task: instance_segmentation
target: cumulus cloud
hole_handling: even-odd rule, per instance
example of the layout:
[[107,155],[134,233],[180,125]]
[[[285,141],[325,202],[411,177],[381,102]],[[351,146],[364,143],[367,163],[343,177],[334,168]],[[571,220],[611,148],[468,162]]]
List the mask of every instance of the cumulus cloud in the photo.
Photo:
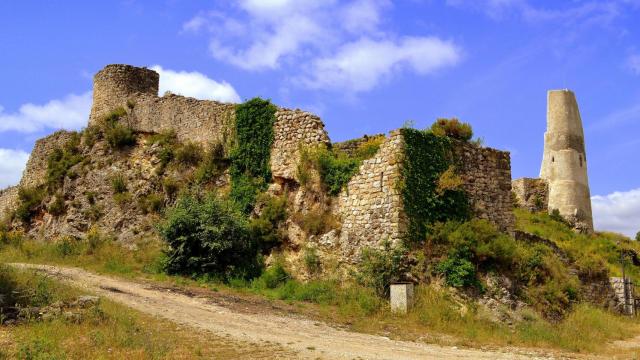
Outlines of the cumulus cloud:
[[367,91],[378,85],[380,81],[394,73],[404,70],[410,70],[422,75],[433,72],[443,67],[456,64],[461,59],[461,51],[453,44],[434,37],[407,37],[395,42],[388,40],[377,41],[369,39],[363,39],[345,45],[339,49],[335,55],[316,60],[312,65],[311,75],[301,80],[310,87],[326,89],[333,88],[345,89],[355,92]]
[[29,103],[23,105],[15,112],[5,112],[3,107],[0,106],[0,132],[10,131],[14,131],[26,133],[32,133],[48,129],[78,129],[86,125],[91,105],[91,91],[79,95],[71,94],[61,99],[55,99],[41,105]]
[[215,100],[223,102],[241,102],[240,97],[232,85],[225,81],[219,82],[209,78],[204,74],[197,72],[176,71],[162,68],[159,64],[151,67],[151,69],[159,73],[160,77],[159,92],[163,95],[166,91],[185,96],[193,97],[198,99]]
[[633,237],[640,229],[640,188],[624,192],[616,192],[602,196],[592,196],[592,203],[594,222],[594,227],[600,231],[604,230],[618,232]]
[[0,148],[0,190],[8,186],[14,185],[18,183],[20,179],[29,157],[28,153],[20,150],[6,149]]
[[[458,47],[451,43],[432,36],[418,36],[410,38],[399,38],[385,28],[385,12],[393,8],[390,0],[313,1],[309,0],[237,0],[234,6],[198,14],[183,25],[183,32],[202,33],[206,31],[209,37],[209,49],[213,58],[245,70],[260,71],[286,68],[290,81],[314,89],[329,89],[360,92],[372,89],[383,79],[399,73],[399,69],[424,75],[458,62],[460,55]],[[352,60],[349,56],[358,57]]]

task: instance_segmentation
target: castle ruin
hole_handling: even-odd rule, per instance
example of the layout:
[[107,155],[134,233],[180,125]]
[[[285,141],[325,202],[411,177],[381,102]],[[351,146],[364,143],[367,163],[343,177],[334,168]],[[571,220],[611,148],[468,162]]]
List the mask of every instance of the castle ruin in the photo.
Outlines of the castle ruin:
[[547,130],[544,136],[544,150],[539,179],[518,179],[513,182],[514,191],[520,205],[534,211],[547,210],[551,212],[555,210],[578,230],[582,232],[593,232],[593,225],[590,194],[587,172],[587,160],[582,122],[574,92],[566,90],[549,90],[547,98]]

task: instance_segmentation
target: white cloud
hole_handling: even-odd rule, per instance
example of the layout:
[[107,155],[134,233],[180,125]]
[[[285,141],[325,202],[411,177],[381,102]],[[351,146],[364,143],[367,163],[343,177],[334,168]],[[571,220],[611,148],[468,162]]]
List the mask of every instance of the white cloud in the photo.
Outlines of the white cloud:
[[161,66],[156,65],[150,68],[159,73],[160,77],[159,91],[161,95],[168,91],[177,94],[185,96],[193,97],[198,99],[215,100],[223,102],[240,102],[241,99],[234,87],[225,81],[219,82],[209,78],[204,74],[197,72],[176,71],[162,68]]
[[626,64],[629,70],[631,70],[634,74],[639,75],[640,75],[640,54],[633,54],[628,57],[627,60]]
[[71,94],[61,99],[52,100],[45,104],[39,105],[28,103],[21,106],[17,112],[7,113],[0,105],[0,132],[9,131],[16,131],[26,133],[32,133],[47,129],[78,129],[87,124],[92,99],[90,91],[79,95]]
[[363,39],[345,45],[337,51],[335,55],[319,59],[312,63],[311,75],[301,79],[305,84],[312,88],[329,89],[333,88],[344,89],[354,92],[360,92],[370,90],[376,86],[385,78],[398,71],[409,70],[421,75],[428,74],[444,67],[456,64],[461,59],[461,50],[453,44],[434,37],[406,37],[396,42],[388,40],[377,41],[369,39]]
[[[246,70],[270,70],[286,68],[288,79],[295,79],[294,83],[312,88],[327,88],[356,92],[369,90],[379,84],[381,79],[396,74],[396,68],[403,68],[422,75],[457,62],[459,58],[459,49],[452,44],[434,37],[424,36],[399,39],[391,32],[384,29],[386,13],[392,8],[392,2],[388,0],[352,0],[348,1],[326,0],[237,0],[234,6],[228,7],[223,11],[213,11],[199,14],[183,25],[183,31],[199,33],[204,29],[209,33],[209,52],[216,59]],[[351,63],[346,57],[351,55],[360,56]],[[399,54],[387,54],[386,50],[399,51]],[[338,82],[329,84],[333,79]],[[409,49],[416,45],[418,49]],[[381,74],[373,73],[381,70]]]
[[592,196],[592,202],[594,222],[594,227],[600,231],[604,230],[618,232],[633,237],[640,229],[640,188],[624,192],[616,192],[602,196]]
[[0,190],[8,186],[18,184],[29,157],[28,153],[20,150],[6,149],[0,148]]

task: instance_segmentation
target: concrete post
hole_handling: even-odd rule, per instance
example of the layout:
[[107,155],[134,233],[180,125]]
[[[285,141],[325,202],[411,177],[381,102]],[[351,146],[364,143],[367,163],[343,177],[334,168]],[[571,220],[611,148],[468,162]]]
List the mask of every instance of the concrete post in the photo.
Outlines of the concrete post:
[[392,312],[406,314],[413,305],[414,301],[414,285],[411,283],[398,283],[390,285],[390,303]]

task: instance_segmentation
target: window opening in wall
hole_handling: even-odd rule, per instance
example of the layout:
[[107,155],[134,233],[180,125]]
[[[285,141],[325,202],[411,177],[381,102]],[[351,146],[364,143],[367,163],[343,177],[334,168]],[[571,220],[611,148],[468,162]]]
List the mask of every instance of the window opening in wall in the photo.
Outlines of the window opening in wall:
[[553,156],[552,158],[552,162],[555,162],[555,158]]
[[583,160],[581,154],[579,157],[579,164],[581,168],[583,165]]
[[380,188],[382,191],[383,187],[383,180],[384,172],[381,172],[380,175]]

